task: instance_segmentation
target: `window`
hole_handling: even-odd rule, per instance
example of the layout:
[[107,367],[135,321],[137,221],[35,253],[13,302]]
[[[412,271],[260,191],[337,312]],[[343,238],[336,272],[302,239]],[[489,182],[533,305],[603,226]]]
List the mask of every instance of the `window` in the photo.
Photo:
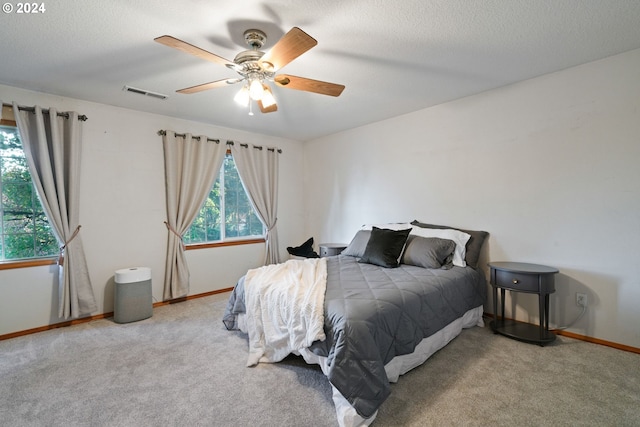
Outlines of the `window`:
[[265,234],[264,226],[258,217],[245,191],[231,154],[228,152],[224,160],[219,175],[201,209],[199,214],[183,238],[186,245],[235,240],[245,240],[259,238],[263,238]]
[[34,187],[16,126],[5,125],[9,121],[4,121],[0,127],[0,192],[1,196],[0,207],[0,261],[8,261],[50,257],[58,254],[59,250],[57,241],[52,231]]

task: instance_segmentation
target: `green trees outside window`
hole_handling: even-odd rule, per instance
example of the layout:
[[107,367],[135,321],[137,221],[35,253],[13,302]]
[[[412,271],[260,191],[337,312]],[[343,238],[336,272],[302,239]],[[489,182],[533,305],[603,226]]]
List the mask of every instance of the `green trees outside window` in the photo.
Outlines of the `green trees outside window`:
[[228,153],[224,161],[219,175],[202,207],[198,216],[183,237],[185,244],[195,244],[252,238],[264,237],[265,232],[264,228],[248,198],[243,186],[232,156]]
[[59,250],[57,242],[33,185],[30,173],[17,129],[11,126],[0,126],[0,191],[1,195],[0,210],[0,261],[5,261],[49,257],[57,255]]

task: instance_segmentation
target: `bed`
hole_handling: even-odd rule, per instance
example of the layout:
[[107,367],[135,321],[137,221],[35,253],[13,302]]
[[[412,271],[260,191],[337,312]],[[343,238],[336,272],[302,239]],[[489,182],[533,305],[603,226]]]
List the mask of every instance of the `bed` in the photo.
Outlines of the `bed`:
[[307,363],[318,364],[331,383],[338,424],[344,427],[371,425],[380,407],[390,394],[390,382],[396,382],[399,376],[419,365],[458,335],[464,327],[482,326],[483,304],[486,298],[486,278],[477,266],[480,249],[488,233],[415,222],[411,223],[388,224],[364,226],[341,255],[317,259],[289,260],[284,263],[251,270],[239,280],[230,296],[223,320],[227,329],[239,329],[249,334],[248,366],[263,362],[277,362],[291,353],[301,355]]

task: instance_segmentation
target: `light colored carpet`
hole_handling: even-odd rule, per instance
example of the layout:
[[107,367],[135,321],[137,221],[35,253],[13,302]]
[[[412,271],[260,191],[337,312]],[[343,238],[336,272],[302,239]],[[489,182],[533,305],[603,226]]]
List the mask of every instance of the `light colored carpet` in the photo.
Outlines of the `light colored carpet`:
[[[317,366],[306,365],[300,358],[293,356],[278,364],[262,364],[253,368],[246,367],[248,345],[245,334],[226,331],[221,321],[228,293],[156,308],[152,318],[128,324],[117,324],[107,319],[8,340],[0,341],[0,426],[15,426],[337,426],[329,383]],[[492,334],[488,327],[468,329],[423,365],[408,373],[392,386],[392,394],[382,407],[374,426],[560,426],[640,426],[640,355],[562,337],[544,348]]]

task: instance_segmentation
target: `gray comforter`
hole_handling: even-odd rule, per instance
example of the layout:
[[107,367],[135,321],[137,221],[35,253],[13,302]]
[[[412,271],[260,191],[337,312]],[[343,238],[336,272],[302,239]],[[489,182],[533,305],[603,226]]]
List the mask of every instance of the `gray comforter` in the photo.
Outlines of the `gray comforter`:
[[[324,310],[326,341],[313,343],[311,350],[315,353],[328,358],[329,371],[327,375],[330,381],[351,404],[360,416],[370,418],[390,394],[390,385],[383,366],[396,356],[412,353],[421,340],[435,333],[471,309],[482,305],[486,296],[486,284],[484,275],[470,267],[455,267],[449,270],[435,270],[401,264],[399,268],[385,268],[357,262],[356,258],[342,255],[327,258],[328,276]],[[243,279],[241,279],[230,297],[223,321],[227,329],[237,329],[236,314],[244,312],[244,299]]]

